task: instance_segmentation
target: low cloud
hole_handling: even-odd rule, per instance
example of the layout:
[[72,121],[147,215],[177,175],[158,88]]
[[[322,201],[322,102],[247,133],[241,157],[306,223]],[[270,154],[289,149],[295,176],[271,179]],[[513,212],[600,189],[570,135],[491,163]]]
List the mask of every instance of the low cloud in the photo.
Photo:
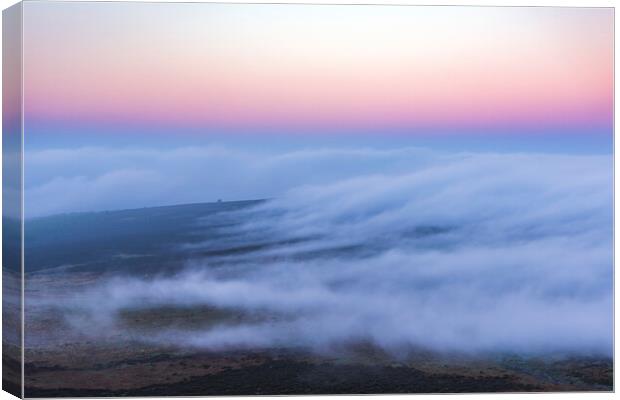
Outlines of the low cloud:
[[[334,178],[322,165],[338,166],[343,153],[325,150],[314,153],[297,153],[261,160],[259,156],[241,156],[256,174],[276,172],[278,196],[258,207],[229,213],[228,217],[244,223],[223,228],[228,237],[249,245],[259,238],[279,244],[248,253],[224,256],[215,269],[212,258],[192,259],[182,273],[151,279],[134,278],[112,279],[62,305],[98,321],[114,324],[121,310],[164,306],[205,307],[264,317],[221,322],[203,329],[163,328],[147,339],[209,348],[250,347],[308,347],[322,351],[337,343],[366,340],[393,352],[405,347],[420,347],[440,351],[541,353],[548,352],[593,353],[611,355],[613,339],[612,164],[611,156],[511,155],[475,154],[436,155],[418,150],[387,152],[360,151],[348,153],[350,173]],[[281,168],[297,166],[318,168],[311,182]],[[366,159],[383,165],[369,170],[351,168]],[[205,238],[204,248],[219,245]]]
[[27,217],[33,217],[68,212],[95,211],[211,201],[272,198],[280,196],[300,183],[323,184],[374,171],[397,173],[431,162],[437,162],[437,156],[424,149],[411,148],[388,150],[337,148],[312,149],[275,153],[267,151],[251,151],[213,146],[209,147],[189,147],[165,150],[151,149],[80,148],[31,151],[25,155],[25,212]]

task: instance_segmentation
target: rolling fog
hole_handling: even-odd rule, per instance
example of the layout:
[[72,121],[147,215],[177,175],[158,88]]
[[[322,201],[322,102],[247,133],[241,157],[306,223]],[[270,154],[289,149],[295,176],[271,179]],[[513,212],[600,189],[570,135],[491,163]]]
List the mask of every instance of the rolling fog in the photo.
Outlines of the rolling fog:
[[[206,238],[204,243],[186,245],[187,249],[269,241],[278,244],[247,253],[221,256],[216,268],[208,257],[188,261],[182,272],[155,278],[113,278],[62,301],[68,319],[77,329],[119,330],[118,317],[120,310],[166,306],[198,306],[262,316],[232,323],[224,321],[201,330],[167,326],[141,340],[214,349],[288,347],[304,347],[322,351],[343,343],[367,340],[393,353],[410,346],[438,351],[543,353],[558,352],[611,355],[613,338],[612,163],[611,155],[443,154],[425,150],[322,150],[274,155],[234,153],[229,150],[185,149],[163,152],[147,151],[139,171],[127,167],[137,154],[110,154],[106,161],[104,149],[90,149],[91,168],[82,175],[49,179],[40,171],[29,190],[33,214],[62,210],[72,197],[53,194],[75,190],[84,192],[84,207],[130,206],[157,191],[165,194],[162,203],[188,200],[182,196],[203,192],[224,193],[227,186],[234,187],[224,199],[271,197],[259,207],[216,216],[232,223],[221,226],[225,244]],[[35,163],[62,163],[70,154],[42,153],[30,158]],[[137,185],[124,201],[116,199],[106,203],[106,196],[133,184]],[[203,156],[210,151],[232,162],[210,174],[220,158]],[[171,191],[171,185],[189,187],[188,191]],[[49,202],[38,207],[39,196],[48,196]],[[198,219],[196,225],[211,223],[208,218]],[[180,182],[167,182],[173,176],[181,176]]]

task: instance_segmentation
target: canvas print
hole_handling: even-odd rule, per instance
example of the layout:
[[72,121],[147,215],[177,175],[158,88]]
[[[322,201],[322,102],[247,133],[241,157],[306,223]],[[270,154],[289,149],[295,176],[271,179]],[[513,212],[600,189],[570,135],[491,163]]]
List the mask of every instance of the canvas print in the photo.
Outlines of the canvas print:
[[613,12],[611,8],[164,3],[26,1],[4,11],[4,282],[3,388],[21,397],[62,397],[594,391],[613,391]]

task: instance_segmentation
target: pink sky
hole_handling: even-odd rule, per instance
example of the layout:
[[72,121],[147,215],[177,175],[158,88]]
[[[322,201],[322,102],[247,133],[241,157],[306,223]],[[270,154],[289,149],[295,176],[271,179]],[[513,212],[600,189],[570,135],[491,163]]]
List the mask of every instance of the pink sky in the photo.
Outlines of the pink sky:
[[613,9],[567,8],[434,7],[281,5],[24,2],[24,62],[26,119],[66,123],[106,121],[178,126],[218,126],[249,129],[258,128],[352,129],[370,127],[465,129],[534,126],[556,131],[565,126],[579,127],[586,133],[611,125],[613,108]]

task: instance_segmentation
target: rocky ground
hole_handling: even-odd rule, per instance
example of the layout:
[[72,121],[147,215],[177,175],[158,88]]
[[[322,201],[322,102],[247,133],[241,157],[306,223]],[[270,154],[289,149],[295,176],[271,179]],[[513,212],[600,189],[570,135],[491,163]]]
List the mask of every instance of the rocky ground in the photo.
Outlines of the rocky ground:
[[456,355],[440,355],[414,351],[398,360],[369,344],[361,344],[336,348],[330,353],[320,354],[288,349],[218,351],[156,346],[122,338],[111,338],[103,342],[66,343],[54,348],[27,348],[25,370],[26,397],[33,397],[207,395],[332,394],[504,392],[581,391],[611,391],[613,387],[613,367],[611,359],[562,357],[552,358],[527,358],[506,355],[491,357]]

